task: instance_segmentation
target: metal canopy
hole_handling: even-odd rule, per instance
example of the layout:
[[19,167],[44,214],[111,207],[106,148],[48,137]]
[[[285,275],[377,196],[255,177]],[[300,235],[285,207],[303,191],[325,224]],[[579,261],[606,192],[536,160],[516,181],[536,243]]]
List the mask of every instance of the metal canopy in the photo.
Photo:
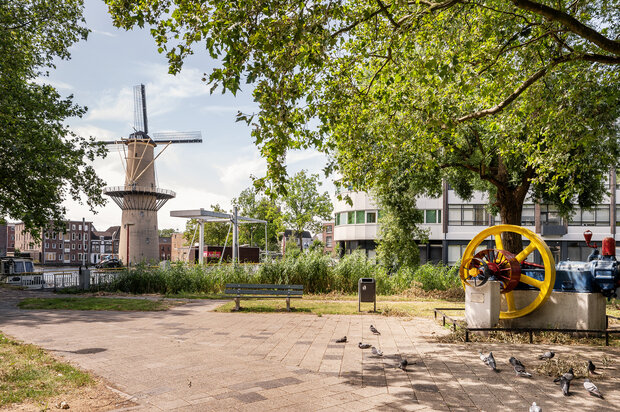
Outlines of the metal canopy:
[[238,227],[239,223],[260,223],[265,225],[265,250],[267,250],[267,221],[248,217],[239,216],[237,210],[237,206],[234,206],[232,214],[210,211],[202,209],[171,211],[169,216],[190,219],[196,219],[200,221],[199,250],[199,264],[202,265],[204,261],[204,222],[228,222],[232,223],[233,234],[232,249],[232,253],[233,263],[237,263],[239,254],[238,233]]
[[[170,211],[170,217],[176,217],[202,220],[206,222],[227,222],[232,220],[234,216],[230,214],[212,211],[208,211],[201,208],[196,210],[190,210]],[[266,225],[267,221],[258,219],[241,216],[237,216],[238,223],[262,223]]]

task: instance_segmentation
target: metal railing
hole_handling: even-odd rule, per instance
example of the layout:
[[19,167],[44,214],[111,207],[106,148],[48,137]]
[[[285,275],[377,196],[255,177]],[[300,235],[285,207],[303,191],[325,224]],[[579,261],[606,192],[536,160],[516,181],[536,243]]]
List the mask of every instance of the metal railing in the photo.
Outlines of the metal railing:
[[456,331],[457,326],[461,327],[465,332],[465,342],[470,342],[469,337],[469,332],[504,332],[529,333],[529,343],[534,344],[534,333],[541,332],[573,333],[580,333],[600,335],[605,337],[605,346],[609,346],[609,335],[620,334],[620,329],[609,329],[609,318],[620,320],[620,318],[610,315],[606,315],[606,325],[605,329],[569,329],[563,328],[559,329],[551,328],[510,328],[506,327],[480,328],[470,328],[464,321],[452,318],[443,311],[464,311],[464,308],[434,308],[434,316],[436,320],[439,313],[442,317],[442,326],[446,325],[446,319],[452,323],[452,331]]

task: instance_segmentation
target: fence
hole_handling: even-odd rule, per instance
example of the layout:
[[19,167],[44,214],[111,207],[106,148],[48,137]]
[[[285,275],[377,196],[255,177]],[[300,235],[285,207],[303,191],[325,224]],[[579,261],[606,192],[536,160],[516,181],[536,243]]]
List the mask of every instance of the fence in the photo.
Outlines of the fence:
[[[6,278],[6,283],[12,285],[23,287],[27,289],[32,289],[55,290],[69,288],[75,288],[80,287],[79,270],[72,270],[40,272],[24,273],[17,275],[11,275]],[[91,271],[90,276],[90,286],[91,290],[98,290],[101,285],[111,282],[124,269],[96,269]]]

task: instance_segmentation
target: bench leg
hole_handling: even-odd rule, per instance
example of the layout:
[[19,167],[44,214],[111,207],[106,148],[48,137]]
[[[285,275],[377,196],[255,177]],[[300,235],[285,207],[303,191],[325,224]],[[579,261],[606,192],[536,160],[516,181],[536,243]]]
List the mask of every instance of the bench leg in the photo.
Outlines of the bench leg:
[[287,297],[286,299],[287,307],[287,311],[291,312],[290,311],[290,297]]
[[240,310],[240,298],[238,297],[234,299],[236,300],[235,301],[236,305],[235,310],[238,311]]

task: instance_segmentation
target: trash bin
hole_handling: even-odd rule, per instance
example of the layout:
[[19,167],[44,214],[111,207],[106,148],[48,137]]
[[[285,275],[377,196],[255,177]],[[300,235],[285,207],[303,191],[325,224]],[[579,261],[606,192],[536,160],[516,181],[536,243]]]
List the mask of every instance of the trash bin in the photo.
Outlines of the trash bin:
[[374,307],[373,311],[376,311],[376,282],[374,278],[360,278],[358,282],[358,311],[361,311],[361,302],[374,302]]

